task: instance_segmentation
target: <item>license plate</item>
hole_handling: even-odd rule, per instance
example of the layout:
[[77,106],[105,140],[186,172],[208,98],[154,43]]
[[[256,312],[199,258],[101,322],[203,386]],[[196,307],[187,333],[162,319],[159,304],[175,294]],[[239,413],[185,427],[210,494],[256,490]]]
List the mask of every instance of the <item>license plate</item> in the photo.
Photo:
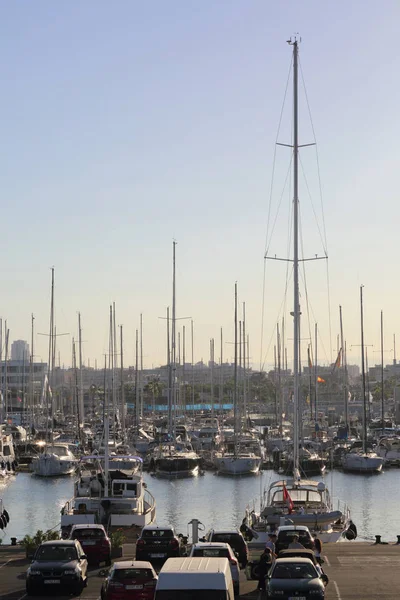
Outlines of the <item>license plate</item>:
[[289,597],[288,600],[306,600],[306,597],[304,596],[297,596],[293,597]]
[[91,540],[90,541],[86,541],[82,542],[82,545],[85,546],[90,546],[88,545],[92,546],[95,545],[96,542]]
[[127,585],[124,587],[128,590],[132,590],[143,589],[143,585]]
[[155,554],[150,554],[150,557],[153,558],[163,558],[167,555],[164,553],[157,553]]
[[60,579],[47,579],[49,580],[44,580],[44,583],[47,584],[60,584]]

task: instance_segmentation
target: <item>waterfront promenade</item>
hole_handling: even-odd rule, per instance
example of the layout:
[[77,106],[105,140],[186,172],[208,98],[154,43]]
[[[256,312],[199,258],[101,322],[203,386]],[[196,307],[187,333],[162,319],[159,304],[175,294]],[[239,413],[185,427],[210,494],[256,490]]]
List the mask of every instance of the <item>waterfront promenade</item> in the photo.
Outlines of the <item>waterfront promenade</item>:
[[[377,545],[363,542],[359,543],[349,543],[325,544],[323,553],[325,560],[324,568],[329,577],[330,581],[326,591],[326,600],[395,600],[399,599],[400,573],[400,546],[393,543]],[[0,548],[0,600],[22,600],[26,598],[25,589],[25,574],[29,564],[23,551],[18,547],[5,546]],[[100,569],[96,568],[90,571],[90,576],[87,588],[82,592],[81,599],[98,600],[100,596],[100,590],[102,579],[98,574]],[[240,598],[254,599],[258,598],[259,594],[256,589],[257,581],[246,581],[242,572],[241,591]],[[127,543],[124,548],[124,560],[133,557],[133,545]],[[55,597],[54,593],[48,593],[44,598]]]

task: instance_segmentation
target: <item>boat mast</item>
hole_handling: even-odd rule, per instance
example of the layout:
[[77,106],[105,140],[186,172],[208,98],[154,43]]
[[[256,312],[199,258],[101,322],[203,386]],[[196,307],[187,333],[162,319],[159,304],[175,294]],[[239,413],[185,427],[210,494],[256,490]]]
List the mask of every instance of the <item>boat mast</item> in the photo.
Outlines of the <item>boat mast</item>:
[[342,359],[344,386],[343,385],[344,393],[344,419],[347,432],[348,430],[348,402],[347,379],[347,366],[345,363],[345,348],[343,332],[342,309],[339,305],[340,317],[340,329],[341,345]]
[[173,407],[172,424],[172,434],[174,445],[176,442],[176,426],[175,428],[177,406],[176,405],[176,268],[175,264],[176,246],[176,242],[174,239],[173,244],[173,286],[172,309],[172,319],[171,342],[172,383],[172,403]]
[[360,285],[360,300],[361,322],[361,336],[362,370],[362,383],[363,405],[363,452],[366,453],[367,429],[367,425],[366,402],[366,383],[365,372],[364,349],[364,335],[363,312],[363,285]]
[[381,309],[381,408],[382,430],[382,435],[384,435],[384,370],[383,343],[383,312]]
[[247,426],[247,383],[246,379],[247,375],[246,364],[246,311],[245,302],[243,302],[243,322],[242,326],[243,340],[243,407],[246,426]]
[[[46,441],[49,441],[48,435],[49,421],[50,416],[49,411],[50,382],[52,371],[53,349],[54,320],[54,266],[51,269],[51,301],[50,314],[49,337],[49,353],[47,375],[47,384],[45,393],[46,403]],[[51,419],[53,420],[53,400],[51,394]],[[53,442],[53,421],[51,425],[51,442]]]
[[317,425],[318,417],[318,373],[317,369],[318,359],[318,326],[316,322],[315,324],[315,368],[314,372],[315,382],[315,397],[314,414],[315,426]]
[[220,367],[219,390],[219,414],[222,415],[223,413],[223,384],[224,380],[223,375],[223,330],[221,326],[220,331]]
[[123,324],[120,327],[120,343],[121,363],[120,367],[121,391],[121,409],[122,427],[123,437],[125,442],[126,434],[126,415],[125,396],[124,383],[123,348]]
[[300,478],[299,467],[299,337],[299,325],[300,317],[299,294],[299,266],[298,243],[298,206],[299,202],[298,193],[298,151],[299,147],[298,138],[298,42],[295,38],[294,41],[290,40],[289,44],[293,46],[293,194],[293,261],[294,301],[293,313],[294,319],[294,415],[293,424],[294,422],[294,434],[293,438],[294,446],[294,452],[293,459],[294,470],[293,474],[295,479]]
[[236,449],[237,435],[239,430],[238,425],[238,417],[237,394],[237,346],[237,283],[235,283],[235,296],[234,319],[234,381],[234,395],[233,399],[234,403],[234,440],[235,456],[236,454]]
[[84,407],[83,384],[83,373],[82,350],[82,336],[81,319],[81,315],[78,311],[78,333],[79,363],[79,406],[78,435],[80,440],[81,438],[80,432],[83,427],[84,417]]
[[31,319],[31,345],[30,368],[30,379],[29,386],[30,394],[29,392],[30,422],[30,432],[32,427],[34,424],[34,382],[33,373],[34,351],[34,320],[35,318],[32,312]]
[[143,405],[144,401],[143,396],[143,317],[141,312],[140,315],[140,366],[139,379],[140,401],[140,417],[143,418]]

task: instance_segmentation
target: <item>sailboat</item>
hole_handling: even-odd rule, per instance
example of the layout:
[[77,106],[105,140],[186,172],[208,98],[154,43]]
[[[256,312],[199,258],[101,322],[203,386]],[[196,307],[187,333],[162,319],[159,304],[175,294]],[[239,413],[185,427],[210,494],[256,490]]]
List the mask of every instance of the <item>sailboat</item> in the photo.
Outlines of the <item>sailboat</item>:
[[[50,380],[55,353],[54,342],[55,337],[54,326],[54,268],[52,268],[51,291],[50,325],[49,338],[49,357],[48,372],[45,378],[43,394],[46,408],[46,442],[50,433],[50,442],[44,446],[43,452],[32,459],[31,468],[34,475],[42,477],[52,477],[64,475],[70,475],[74,473],[78,463],[78,461],[66,443],[55,443],[53,439],[53,396],[50,384]],[[49,405],[51,402],[51,409],[49,412]],[[49,431],[49,421],[51,418]]]
[[[176,243],[173,240],[173,290],[171,340],[171,352],[168,351],[169,365],[169,383],[168,406],[168,442],[155,448],[152,461],[156,475],[160,477],[173,478],[195,476],[199,474],[201,457],[194,451],[190,442],[178,439],[177,434],[177,426],[176,422],[177,414],[176,345]],[[169,315],[167,318],[168,336],[169,339]]]
[[[365,373],[364,352],[364,338],[363,315],[363,286],[360,286],[361,327],[361,340],[362,362],[362,382],[363,404],[363,422],[362,449],[351,449],[348,453],[343,456],[342,461],[343,470],[349,472],[353,472],[366,474],[371,473],[380,473],[385,459],[372,451],[367,450],[367,430],[366,389]],[[383,356],[382,363],[383,365]]]
[[267,541],[269,532],[278,526],[288,524],[305,525],[324,542],[336,542],[343,536],[351,525],[349,509],[344,506],[335,511],[326,483],[302,479],[300,473],[299,441],[300,425],[300,370],[299,357],[300,323],[299,264],[299,205],[298,182],[299,146],[298,131],[298,42],[295,37],[288,42],[293,48],[293,215],[293,295],[294,305],[292,314],[294,322],[293,341],[294,369],[293,396],[294,403],[293,414],[293,477],[272,483],[260,500],[260,512],[256,512],[255,506],[247,506],[243,523],[251,532],[249,545],[259,546]]
[[232,441],[226,442],[225,447],[214,455],[214,463],[218,473],[225,475],[245,475],[258,473],[261,465],[261,455],[254,452],[249,445],[250,440],[241,434],[241,417],[238,402],[237,354],[237,284],[235,284],[235,352],[234,375],[234,432]]

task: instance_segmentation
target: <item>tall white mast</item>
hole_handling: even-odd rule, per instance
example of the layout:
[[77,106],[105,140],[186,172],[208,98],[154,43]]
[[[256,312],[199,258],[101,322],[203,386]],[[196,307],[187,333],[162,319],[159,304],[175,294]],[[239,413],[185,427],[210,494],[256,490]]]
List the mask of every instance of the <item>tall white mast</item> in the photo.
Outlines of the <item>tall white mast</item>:
[[139,378],[140,400],[140,416],[143,417],[143,361],[143,321],[142,312],[140,315],[140,369]]
[[293,439],[294,445],[294,479],[300,478],[299,465],[299,362],[299,349],[300,333],[299,328],[300,316],[299,293],[299,274],[298,231],[299,227],[298,220],[298,208],[299,204],[298,189],[298,152],[299,148],[298,135],[298,40],[288,42],[293,46],[293,194],[293,226],[294,230],[293,235],[293,258],[294,304],[293,308],[294,324],[294,433]]
[[172,382],[172,396],[173,416],[172,414],[173,424],[172,431],[173,441],[175,444],[176,438],[176,412],[177,408],[176,403],[176,270],[175,261],[176,249],[175,251],[176,243],[174,239],[173,244],[173,285],[172,308],[172,319],[171,342]]

